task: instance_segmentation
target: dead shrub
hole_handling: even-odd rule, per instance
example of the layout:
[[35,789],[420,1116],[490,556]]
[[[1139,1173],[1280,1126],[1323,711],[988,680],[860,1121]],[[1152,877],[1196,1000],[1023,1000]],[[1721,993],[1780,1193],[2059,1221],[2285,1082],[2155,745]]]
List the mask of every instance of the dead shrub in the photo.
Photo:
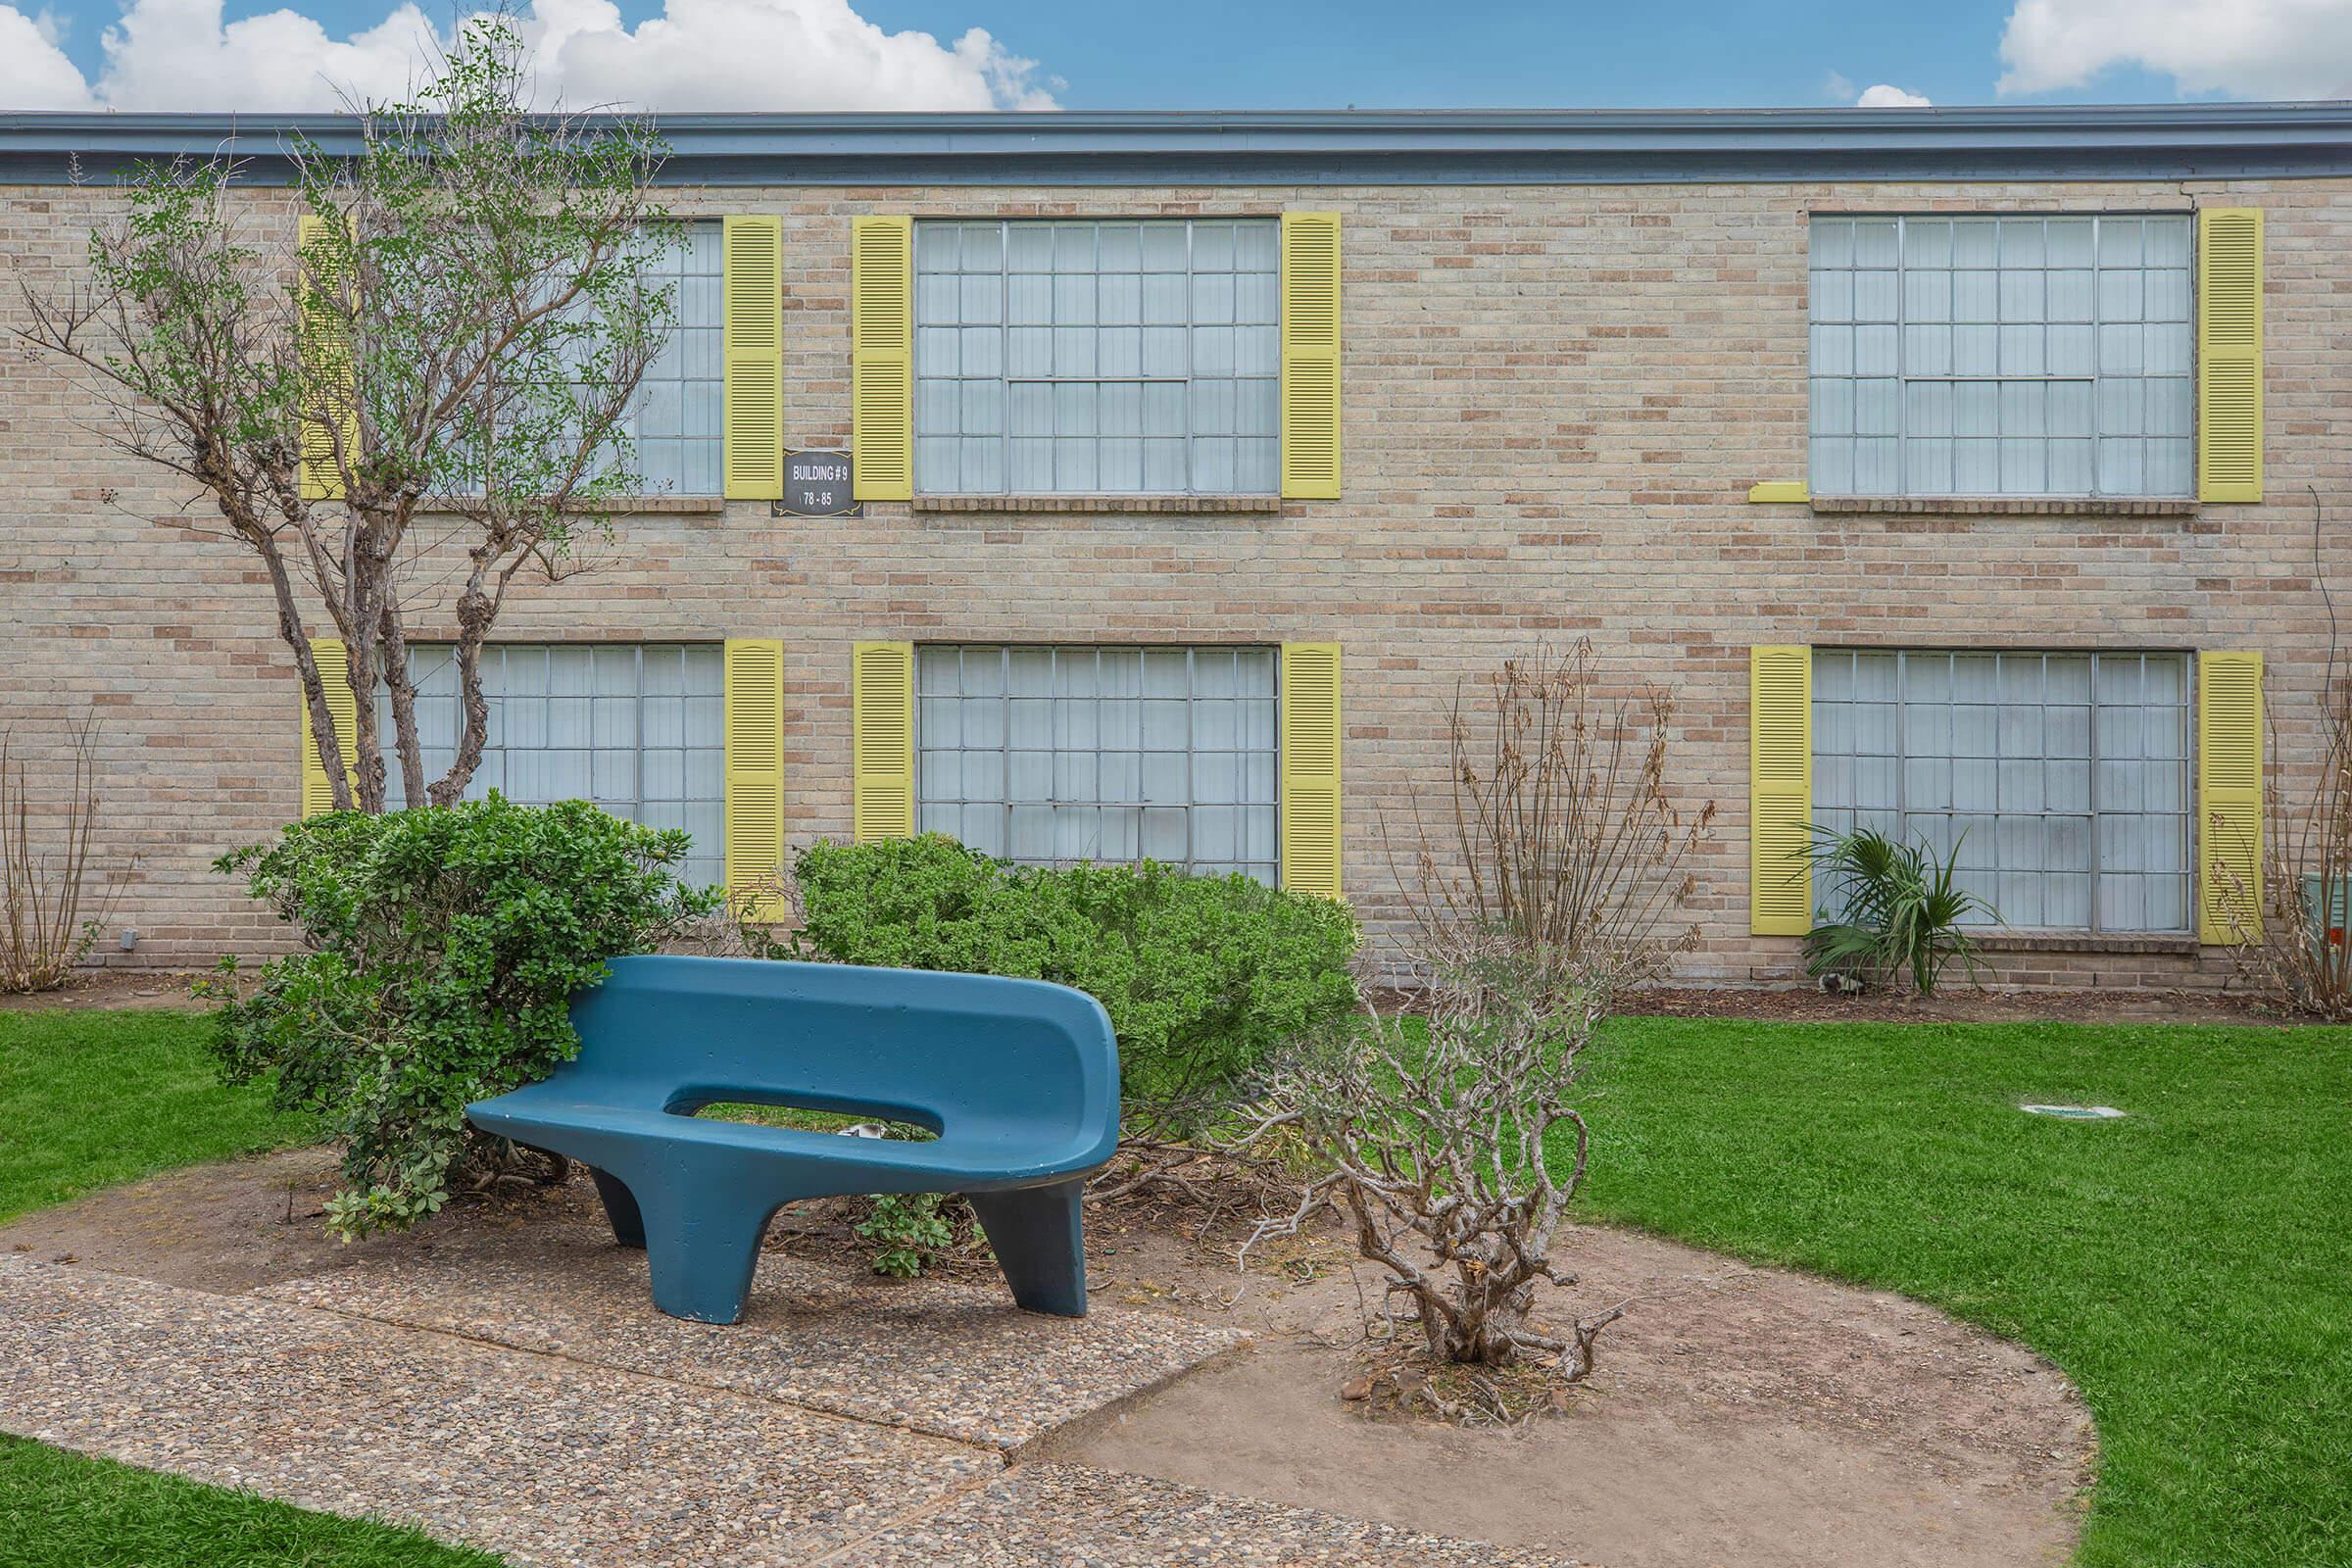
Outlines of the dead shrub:
[[[118,884],[94,885],[92,849],[100,809],[91,724],[86,720],[74,738],[59,799],[49,808],[38,806],[25,763],[12,749],[10,736],[0,732],[0,993],[33,993],[58,988],[89,952],[112,904]],[[54,846],[46,851],[34,848],[37,834],[52,836]]]
[[1599,986],[1606,995],[1657,979],[1699,939],[1695,924],[1677,922],[1676,911],[1693,889],[1687,863],[1713,823],[1712,801],[1687,819],[1665,787],[1672,700],[1655,686],[1614,701],[1601,692],[1588,639],[1562,653],[1541,650],[1457,688],[1448,722],[1449,798],[1443,815],[1416,804],[1410,863],[1396,869],[1410,928],[1404,956],[1422,966],[1474,974],[1499,941],[1516,953],[1513,983],[1533,983],[1571,1002]]
[[[2239,975],[2259,997],[2277,1006],[2337,1022],[2352,1020],[2352,673],[2342,669],[2333,601],[2321,555],[2323,515],[2314,490],[2313,575],[2328,612],[2329,637],[2326,669],[2312,720],[2322,752],[2314,772],[2293,777],[2277,762],[2281,755],[2276,710],[2270,710],[2270,766],[2265,770],[2260,885],[2250,888],[2223,856],[2212,857],[2206,874],[2220,920],[2237,941],[2231,951]],[[2215,831],[2226,831],[2226,819],[2216,818]]]
[[1614,702],[1599,694],[1587,644],[1515,662],[1458,694],[1449,729],[1450,826],[1422,833],[1403,889],[1410,923],[1402,957],[1419,984],[1420,1014],[1367,1008],[1361,1020],[1293,1053],[1270,1078],[1255,1138],[1286,1128],[1314,1152],[1320,1167],[1292,1212],[1260,1224],[1250,1243],[1296,1232],[1328,1207],[1348,1217],[1360,1254],[1388,1271],[1380,1318],[1396,1332],[1416,1327],[1427,1354],[1442,1364],[1504,1367],[1541,1354],[1567,1383],[1591,1374],[1597,1336],[1623,1313],[1622,1303],[1575,1318],[1553,1335],[1534,1323],[1538,1282],[1567,1290],[1578,1277],[1553,1259],[1565,1213],[1586,1176],[1591,1139],[1581,1107],[1586,1055],[1620,990],[1661,974],[1697,934],[1674,915],[1692,888],[1686,864],[1713,819],[1711,803],[1686,818],[1665,787],[1671,705],[1655,691]]

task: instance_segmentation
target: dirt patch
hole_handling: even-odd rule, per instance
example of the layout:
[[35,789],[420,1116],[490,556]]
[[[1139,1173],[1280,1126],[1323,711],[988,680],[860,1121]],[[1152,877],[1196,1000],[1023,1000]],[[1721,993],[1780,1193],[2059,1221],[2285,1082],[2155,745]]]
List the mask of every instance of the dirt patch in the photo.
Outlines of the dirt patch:
[[75,971],[64,985],[54,990],[27,994],[0,993],[0,1012],[50,1010],[118,1010],[185,1009],[200,1006],[189,991],[195,974],[173,971],[84,969]]
[[324,1232],[320,1204],[336,1186],[337,1158],[328,1149],[300,1149],[177,1171],[108,1190],[0,1225],[0,1248],[46,1262],[67,1262],[221,1294],[238,1294],[389,1252],[431,1251],[462,1233],[510,1229],[560,1216],[585,1220],[601,1216],[592,1189],[583,1177],[557,1189],[508,1188],[487,1199],[469,1198],[415,1231],[346,1245]]
[[[2033,1022],[2289,1025],[2305,1020],[2269,1010],[2250,998],[2202,992],[2151,989],[2120,991],[1982,991],[1956,984],[1929,999],[1886,990],[1849,997],[1827,995],[1814,988],[1730,988],[1665,987],[1645,990],[1629,999],[1629,1014],[1772,1021],[1973,1022]],[[0,1011],[191,1008],[202,1005],[188,992],[196,973],[130,969],[82,969],[58,990],[28,995],[0,994]],[[1382,992],[1382,1001],[1410,1008],[1410,998]]]
[[2063,1562],[2072,1552],[2094,1453],[2087,1414],[2069,1382],[2034,1354],[1901,1298],[1761,1268],[1633,1233],[1585,1227],[1564,1245],[1584,1276],[1577,1298],[1588,1306],[1628,1299],[1629,1316],[1606,1333],[1595,1378],[1571,1396],[1568,1412],[1503,1431],[1396,1419],[1338,1397],[1363,1365],[1359,1301],[1375,1281],[1333,1247],[1308,1280],[1276,1281],[1207,1266],[1155,1234],[1110,1233],[1109,1290],[1255,1328],[1258,1347],[1042,1442],[1039,1454],[1521,1546],[1549,1547],[1615,1568],[1937,1565],[1945,1568]]
[[1812,1022],[2036,1022],[2286,1025],[2304,1021],[2265,1009],[2249,998],[2167,990],[2091,991],[1981,991],[1959,985],[1927,997],[1875,989],[1855,996],[1831,995],[1812,989],[1656,988],[1626,997],[1624,1010],[1630,1015]]
[[[1328,1235],[1294,1244],[1248,1274],[1188,1236],[1184,1215],[1127,1204],[1090,1217],[1090,1271],[1097,1298],[1251,1329],[1258,1343],[1152,1394],[1032,1443],[1019,1458],[1065,1460],[1629,1568],[2033,1565],[2066,1560],[2093,1455],[2087,1415],[2068,1382],[2034,1354],[1892,1295],[1855,1290],[1611,1229],[1580,1229],[1564,1248],[1584,1274],[1581,1302],[1631,1301],[1629,1315],[1603,1338],[1601,1368],[1562,1413],[1504,1430],[1377,1416],[1338,1396],[1364,1363],[1361,1307],[1374,1283]],[[466,1200],[412,1234],[343,1247],[323,1237],[316,1210],[334,1179],[330,1152],[299,1151],[156,1177],[0,1227],[0,1248],[213,1291],[239,1292],[397,1250],[482,1244],[485,1232],[598,1214],[587,1181]],[[860,1248],[840,1205],[814,1205],[780,1216],[770,1247],[853,1266]],[[966,1258],[949,1271],[984,1284],[987,1264]]]

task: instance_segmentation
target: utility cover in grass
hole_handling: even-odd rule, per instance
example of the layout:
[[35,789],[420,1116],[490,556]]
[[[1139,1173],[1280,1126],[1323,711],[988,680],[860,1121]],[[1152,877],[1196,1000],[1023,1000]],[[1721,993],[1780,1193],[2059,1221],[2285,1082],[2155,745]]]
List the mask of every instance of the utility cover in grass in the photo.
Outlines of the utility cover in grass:
[[2103,1105],[2077,1105],[2027,1103],[2019,1107],[2028,1113],[2069,1120],[2099,1120],[2122,1118],[2126,1113],[2115,1107]]

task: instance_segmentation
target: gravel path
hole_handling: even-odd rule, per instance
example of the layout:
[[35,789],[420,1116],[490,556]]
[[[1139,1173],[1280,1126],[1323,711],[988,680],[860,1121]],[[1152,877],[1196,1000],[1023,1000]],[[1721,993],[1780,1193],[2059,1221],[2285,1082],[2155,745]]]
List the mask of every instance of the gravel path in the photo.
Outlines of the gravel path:
[[1161,1568],[1193,1564],[1260,1568],[1532,1568],[1561,1564],[1557,1557],[1431,1537],[1396,1526],[1213,1493],[1165,1481],[1063,1464],[1020,1465],[985,1488],[964,1492],[933,1511],[876,1532],[866,1540],[823,1559],[827,1568]]
[[615,1249],[609,1234],[571,1226],[543,1227],[295,1280],[259,1292],[273,1298],[760,1396],[982,1446],[1011,1449],[1110,1401],[1142,1390],[1247,1341],[1247,1334],[1160,1313],[1099,1304],[1084,1320],[1048,1317],[1019,1311],[1005,1291],[924,1279],[897,1282],[859,1276],[771,1252],[763,1255],[744,1321],[724,1328],[670,1318],[651,1309],[644,1253]]
[[747,1566],[804,1562],[1003,1469],[996,1453],[771,1401],[525,1354],[270,1301],[213,1296],[86,1271],[0,1258],[0,1425],[22,1435],[317,1508],[412,1522],[436,1535],[507,1553],[518,1563],[707,1564],[720,1542],[727,1561]]
[[1004,1450],[1047,1427],[1153,1384],[1226,1348],[1233,1336],[1155,1314],[1110,1310],[1074,1325],[1025,1316],[977,1290],[940,1283],[911,1289],[770,1259],[745,1325],[719,1330],[661,1318],[642,1295],[642,1263],[584,1237],[559,1235],[489,1253],[385,1260],[235,1298],[0,1255],[0,1430],[318,1508],[407,1522],[529,1565],[627,1568],[813,1564],[1057,1565],[1280,1564],[1295,1568],[1504,1568],[1552,1560],[1070,1464],[1006,1465]]

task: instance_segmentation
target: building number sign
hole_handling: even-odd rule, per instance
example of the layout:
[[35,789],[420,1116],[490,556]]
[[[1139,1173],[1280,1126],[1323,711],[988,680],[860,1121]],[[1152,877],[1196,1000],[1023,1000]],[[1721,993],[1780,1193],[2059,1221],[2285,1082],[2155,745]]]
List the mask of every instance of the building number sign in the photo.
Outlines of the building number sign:
[[777,515],[825,516],[858,516],[863,512],[855,496],[852,460],[848,453],[827,451],[795,451],[787,454],[784,497],[770,509]]

